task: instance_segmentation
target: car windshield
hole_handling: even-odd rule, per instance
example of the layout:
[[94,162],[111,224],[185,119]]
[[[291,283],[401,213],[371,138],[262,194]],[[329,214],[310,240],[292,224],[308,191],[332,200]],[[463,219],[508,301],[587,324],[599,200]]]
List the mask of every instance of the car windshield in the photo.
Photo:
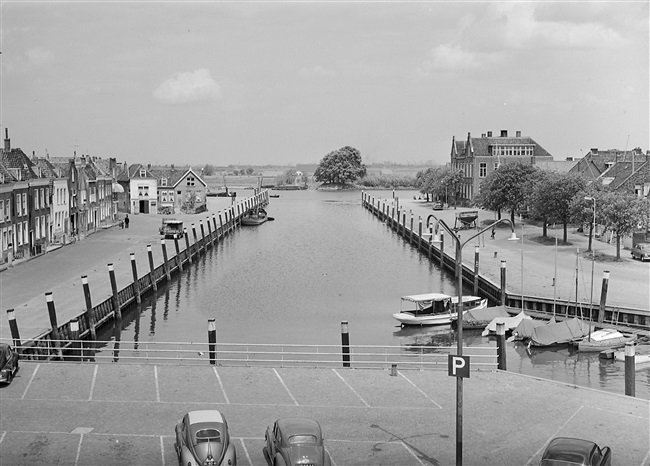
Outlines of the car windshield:
[[639,249],[644,250],[650,250],[650,243],[643,243],[638,245]]
[[316,444],[317,440],[315,436],[313,435],[294,435],[290,437],[289,437],[288,441],[290,445],[307,444]]
[[196,443],[198,444],[206,442],[220,442],[221,440],[220,432],[215,429],[204,429],[196,431]]
[[583,463],[578,463],[571,461],[560,460],[546,459],[546,460],[541,461],[540,466],[583,466]]

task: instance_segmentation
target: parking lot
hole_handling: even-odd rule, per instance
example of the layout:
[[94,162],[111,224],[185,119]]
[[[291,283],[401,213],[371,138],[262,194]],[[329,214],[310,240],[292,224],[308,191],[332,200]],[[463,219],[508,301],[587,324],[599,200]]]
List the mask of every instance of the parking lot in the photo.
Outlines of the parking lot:
[[[395,377],[385,370],[283,368],[49,363],[23,362],[14,382],[0,389],[0,463],[8,465],[37,464],[95,465],[177,465],[174,449],[174,427],[186,411],[197,409],[219,409],[227,418],[240,465],[265,465],[262,451],[265,428],[280,416],[310,416],[320,421],[334,465],[455,465],[456,431],[456,381],[445,370],[399,371]],[[464,383],[463,442],[464,465],[536,465],[547,442],[555,436],[571,436],[589,439],[613,449],[613,465],[649,465],[649,424],[650,405],[648,401],[551,382],[500,371],[474,371]]]

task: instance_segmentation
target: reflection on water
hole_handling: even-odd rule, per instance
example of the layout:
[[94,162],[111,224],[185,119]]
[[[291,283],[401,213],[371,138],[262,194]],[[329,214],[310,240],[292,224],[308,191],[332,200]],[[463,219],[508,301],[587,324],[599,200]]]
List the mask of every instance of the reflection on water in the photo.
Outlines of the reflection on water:
[[[426,346],[456,346],[456,333],[449,326],[398,328],[392,314],[399,310],[401,295],[435,292],[456,295],[455,277],[440,272],[436,263],[432,263],[390,229],[360,206],[361,192],[294,191],[272,200],[267,210],[276,220],[257,227],[240,228],[210,249],[205,255],[184,267],[184,272],[143,299],[141,305],[124,312],[120,332],[103,328],[97,338],[113,341],[113,359],[118,360],[120,341],[154,342],[207,342],[207,321],[216,318],[218,341],[230,343],[283,343],[340,345],[340,322],[349,321],[350,345],[401,345],[405,350]],[[624,363],[599,360],[597,354],[577,353],[570,348],[537,348],[529,352],[520,342],[507,343],[508,370],[559,381],[624,393]],[[493,338],[481,336],[481,330],[464,330],[465,346],[497,346]],[[638,397],[650,398],[650,369],[636,372]],[[149,322],[148,332],[141,332],[140,318]],[[398,195],[413,197],[409,192]],[[469,287],[463,293],[472,294]]]

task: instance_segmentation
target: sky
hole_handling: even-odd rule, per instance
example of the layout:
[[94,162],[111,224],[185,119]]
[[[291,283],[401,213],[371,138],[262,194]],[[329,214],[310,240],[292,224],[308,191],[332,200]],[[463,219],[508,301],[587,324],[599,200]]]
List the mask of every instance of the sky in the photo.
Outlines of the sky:
[[346,145],[359,149],[364,163],[443,164],[450,160],[452,140],[505,130],[531,137],[558,160],[583,155],[591,149],[649,149],[650,17],[648,0],[633,2],[389,2],[176,2],[0,1],[0,127],[9,129],[11,144],[29,155],[117,157],[118,162],[189,165],[276,165],[318,163],[326,154]]

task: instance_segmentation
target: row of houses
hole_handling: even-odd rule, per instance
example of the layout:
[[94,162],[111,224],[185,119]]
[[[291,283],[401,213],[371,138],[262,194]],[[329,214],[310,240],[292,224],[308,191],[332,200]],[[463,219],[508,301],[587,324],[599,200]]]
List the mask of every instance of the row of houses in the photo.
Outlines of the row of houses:
[[550,154],[530,136],[522,136],[521,131],[516,131],[514,137],[508,134],[508,130],[501,130],[498,136],[489,131],[474,138],[469,132],[466,139],[457,139],[453,137],[450,157],[452,168],[460,170],[464,177],[458,189],[458,199],[461,204],[471,205],[478,194],[480,185],[485,178],[503,164],[512,163],[530,164],[543,169],[576,174],[583,176],[591,182],[601,183],[618,192],[632,193],[638,196],[648,197],[650,190],[650,151],[643,152],[640,148],[629,150],[601,150],[593,148],[581,158],[568,158],[562,161],[555,161]]
[[99,229],[115,225],[123,214],[173,213],[177,212],[196,213],[207,210],[207,184],[190,168],[177,169],[173,166],[155,168],[150,166],[118,164],[115,158],[106,159],[90,156],[54,157],[27,156],[20,148],[13,148],[6,128],[4,145],[0,154],[0,224],[2,264],[46,252],[49,247],[81,239]]

